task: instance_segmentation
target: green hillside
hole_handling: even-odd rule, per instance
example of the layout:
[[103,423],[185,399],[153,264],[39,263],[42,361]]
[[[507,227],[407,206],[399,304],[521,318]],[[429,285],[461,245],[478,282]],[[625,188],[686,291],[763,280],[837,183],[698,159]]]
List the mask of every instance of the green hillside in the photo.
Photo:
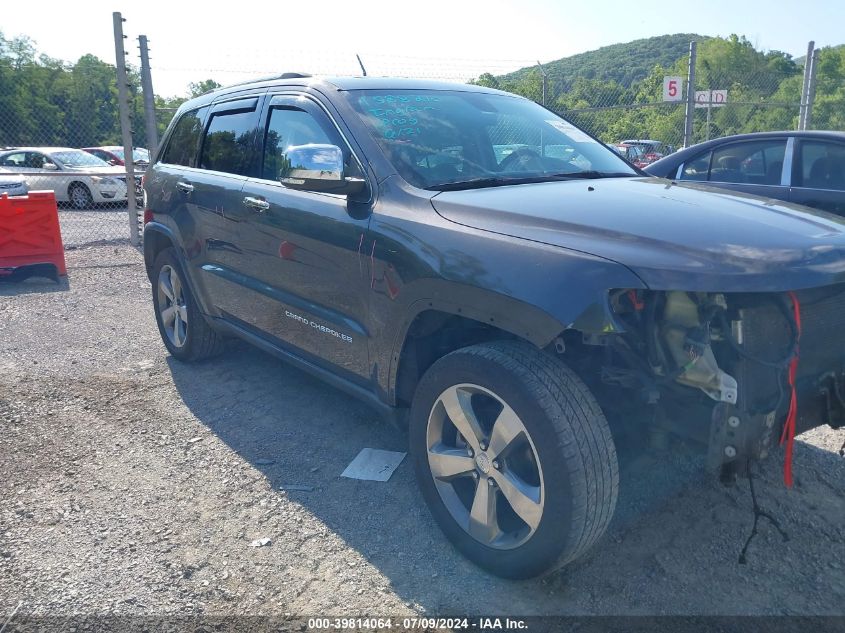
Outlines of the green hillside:
[[[560,89],[567,90],[578,77],[603,81],[613,81],[627,88],[648,76],[655,66],[672,67],[678,59],[688,53],[690,40],[701,42],[711,38],[695,34],[674,34],[641,39],[626,43],[614,44],[547,63],[544,67],[549,76]],[[503,80],[520,80],[529,75],[537,67],[527,67],[500,77]]]
[[[728,91],[728,104],[708,113],[707,108],[695,108],[691,141],[751,131],[794,129],[797,123],[802,82],[802,68],[789,54],[776,50],[758,50],[745,36],[733,34],[727,37],[706,37],[693,34],[675,34],[609,46],[545,64],[549,76],[544,96],[542,75],[536,66],[498,77],[486,72],[472,82],[518,94],[546,105],[608,142],[624,138],[655,138],[676,146],[683,142],[685,111],[683,102],[663,102],[663,80],[666,75],[687,76],[688,48],[691,40],[698,41],[695,90],[716,89]],[[812,125],[818,129],[845,130],[845,46],[821,48]]]

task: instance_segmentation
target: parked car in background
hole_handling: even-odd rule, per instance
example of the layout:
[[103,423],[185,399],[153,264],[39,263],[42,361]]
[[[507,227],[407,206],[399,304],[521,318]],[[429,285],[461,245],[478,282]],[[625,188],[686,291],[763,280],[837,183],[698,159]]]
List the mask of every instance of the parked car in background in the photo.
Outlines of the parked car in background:
[[91,208],[94,204],[127,200],[126,176],[122,168],[110,165],[104,161],[80,149],[56,147],[22,147],[0,153],[0,166],[17,174],[23,174],[27,179],[29,189],[50,189],[54,191],[58,202],[70,202],[75,209]]
[[[102,146],[100,147],[93,147],[83,148],[83,150],[99,158],[111,165],[125,166],[125,155],[123,146]],[[150,154],[148,150],[144,148],[133,148],[133,162],[137,171],[144,171],[150,162]]]
[[643,149],[641,147],[634,145],[629,145],[622,143],[612,145],[608,145],[611,149],[637,167],[642,167],[646,164],[643,159],[644,153]]
[[645,171],[652,175],[684,181],[705,182],[714,186],[801,204],[839,214],[845,216],[845,133],[822,131],[784,131],[736,135],[711,140],[680,151],[646,167]]
[[0,195],[7,194],[10,196],[16,196],[27,195],[28,191],[28,187],[25,178],[21,175],[12,173],[0,167]]
[[639,159],[639,167],[643,167],[675,152],[674,146],[656,140],[642,139],[629,139],[620,141],[619,145],[638,148],[642,153]]

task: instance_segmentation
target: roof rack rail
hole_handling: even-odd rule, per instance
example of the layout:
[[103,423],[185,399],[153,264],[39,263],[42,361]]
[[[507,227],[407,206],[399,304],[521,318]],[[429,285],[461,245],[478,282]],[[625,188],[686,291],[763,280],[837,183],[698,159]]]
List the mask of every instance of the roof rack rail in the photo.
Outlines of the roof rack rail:
[[267,76],[251,79],[221,87],[210,91],[206,94],[238,86],[266,81],[285,79],[308,78],[312,76],[312,74],[295,72],[286,72],[278,75]]

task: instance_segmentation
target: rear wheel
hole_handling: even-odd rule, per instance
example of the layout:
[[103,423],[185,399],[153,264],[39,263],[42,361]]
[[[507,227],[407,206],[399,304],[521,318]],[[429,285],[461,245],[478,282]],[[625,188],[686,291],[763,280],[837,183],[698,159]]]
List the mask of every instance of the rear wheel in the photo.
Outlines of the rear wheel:
[[162,340],[170,353],[179,360],[188,361],[196,361],[219,354],[223,348],[223,338],[211,328],[198,308],[180,263],[173,248],[166,248],[160,252],[156,258],[153,269],[153,286],[152,291],[156,320]]
[[553,570],[583,555],[603,534],[612,516],[618,492],[618,469],[615,450],[606,419],[584,383],[563,364],[526,343],[505,341],[463,348],[438,360],[421,379],[411,410],[410,450],[421,490],[437,523],[459,550],[472,561],[498,575],[514,578],[529,577]]
[[92,196],[89,189],[84,184],[76,183],[69,188],[69,195],[70,201],[73,207],[78,210],[90,209],[94,204]]

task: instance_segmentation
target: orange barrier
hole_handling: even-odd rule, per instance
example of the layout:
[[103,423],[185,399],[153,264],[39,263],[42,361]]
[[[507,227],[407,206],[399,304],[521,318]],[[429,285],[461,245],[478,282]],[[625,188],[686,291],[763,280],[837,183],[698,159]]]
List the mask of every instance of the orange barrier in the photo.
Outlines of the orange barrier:
[[10,197],[5,192],[0,197],[0,277],[4,276],[15,275],[28,269],[43,271],[46,267],[55,268],[55,276],[67,274],[62,240],[59,226],[57,205],[53,191],[33,191],[27,196]]

